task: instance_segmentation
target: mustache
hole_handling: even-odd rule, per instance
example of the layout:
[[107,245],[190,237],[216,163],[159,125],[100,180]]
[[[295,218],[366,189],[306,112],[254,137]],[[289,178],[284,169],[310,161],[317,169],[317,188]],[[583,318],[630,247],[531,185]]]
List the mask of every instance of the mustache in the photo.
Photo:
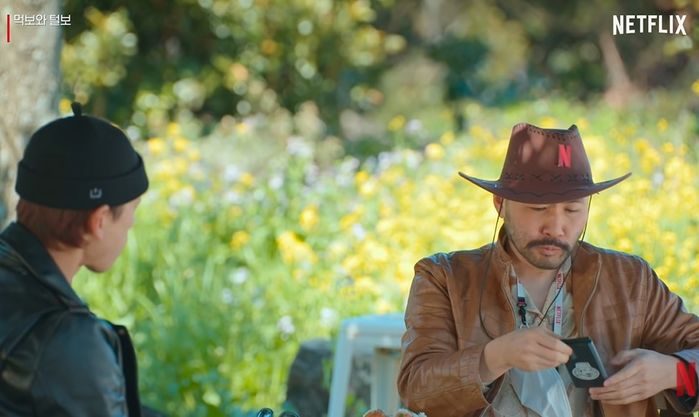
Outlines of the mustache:
[[538,240],[534,240],[529,242],[526,247],[528,248],[532,248],[536,246],[555,246],[560,248],[569,253],[571,249],[569,245],[564,242],[554,239],[540,239]]

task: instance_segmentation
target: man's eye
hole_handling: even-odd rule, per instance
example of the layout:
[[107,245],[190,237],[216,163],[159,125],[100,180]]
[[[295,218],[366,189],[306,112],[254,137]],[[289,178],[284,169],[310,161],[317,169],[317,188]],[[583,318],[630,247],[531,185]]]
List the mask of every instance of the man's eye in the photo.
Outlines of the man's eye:
[[546,210],[546,207],[531,207],[532,210],[537,211],[542,211]]
[[572,213],[576,213],[580,211],[577,209],[566,209],[567,212]]

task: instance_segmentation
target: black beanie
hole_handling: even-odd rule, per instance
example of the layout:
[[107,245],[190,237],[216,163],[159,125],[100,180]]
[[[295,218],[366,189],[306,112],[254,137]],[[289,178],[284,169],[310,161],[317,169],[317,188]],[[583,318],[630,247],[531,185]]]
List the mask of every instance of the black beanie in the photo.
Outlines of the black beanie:
[[148,181],[142,158],[134,149],[123,131],[104,120],[88,116],[83,116],[80,103],[73,103],[73,116],[57,119],[43,126],[33,134],[18,165],[18,172],[15,190],[22,199],[48,207],[64,209],[92,209],[104,204],[117,206],[135,199],[148,189]]

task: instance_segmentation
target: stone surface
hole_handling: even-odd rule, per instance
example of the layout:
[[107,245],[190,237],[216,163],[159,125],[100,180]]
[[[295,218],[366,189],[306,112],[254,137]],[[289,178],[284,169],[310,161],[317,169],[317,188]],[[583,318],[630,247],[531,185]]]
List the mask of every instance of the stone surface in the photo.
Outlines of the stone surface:
[[[314,339],[302,343],[296,357],[291,366],[287,383],[287,408],[292,408],[298,412],[301,417],[322,417],[327,415],[332,366],[335,343],[325,339]],[[371,355],[356,355],[353,361],[345,416],[360,416],[368,409],[370,398]]]

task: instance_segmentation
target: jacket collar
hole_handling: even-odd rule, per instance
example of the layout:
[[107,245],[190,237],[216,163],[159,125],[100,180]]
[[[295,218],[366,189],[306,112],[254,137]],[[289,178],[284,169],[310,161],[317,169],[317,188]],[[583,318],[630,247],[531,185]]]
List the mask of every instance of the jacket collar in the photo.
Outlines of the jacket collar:
[[16,263],[21,269],[25,269],[43,285],[58,297],[67,307],[86,307],[85,303],[75,292],[69,283],[39,239],[22,224],[13,222],[0,233],[0,247],[5,246],[5,250],[9,252],[12,262]]
[[[587,242],[579,242],[572,258],[572,271],[569,277],[573,299],[574,312],[576,327],[579,334],[585,334],[583,316],[597,287],[601,269],[601,261],[598,253]],[[499,304],[504,306],[511,305],[512,309],[507,308],[507,313],[512,315],[512,321],[504,321],[494,316],[489,316],[492,322],[487,328],[498,328],[502,335],[514,329],[515,323],[514,314],[515,310],[510,289],[515,283],[511,273],[513,267],[511,255],[505,249],[509,238],[501,226],[496,243],[491,248],[493,255],[491,260],[490,271],[486,280],[485,292],[497,297]]]

